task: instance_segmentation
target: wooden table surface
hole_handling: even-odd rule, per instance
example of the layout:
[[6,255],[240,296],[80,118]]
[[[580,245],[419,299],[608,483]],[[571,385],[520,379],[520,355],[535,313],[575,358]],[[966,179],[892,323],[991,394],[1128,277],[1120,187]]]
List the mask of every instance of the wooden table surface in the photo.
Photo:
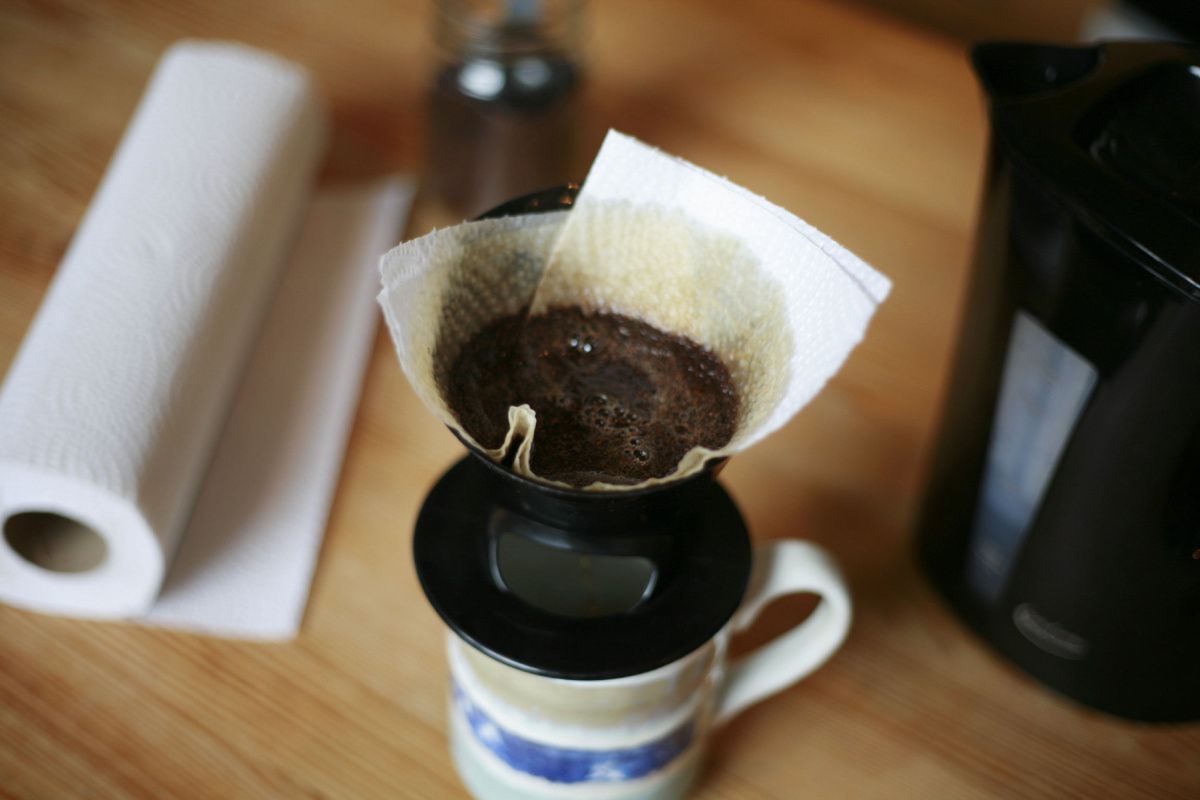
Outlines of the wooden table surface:
[[[910,539],[964,281],[985,145],[983,107],[960,45],[849,3],[753,0],[607,0],[592,3],[585,151],[612,125],[728,176],[809,219],[891,276],[896,286],[860,349],[818,399],[782,431],[734,460],[723,475],[758,539],[803,535],[831,549],[844,565],[857,605],[857,620],[844,650],[809,680],[744,714],[715,736],[699,798],[1200,797],[1200,726],[1151,727],[1110,719],[1056,698],[996,658],[952,618],[913,565]],[[385,335],[378,336],[302,632],[288,644],[237,643],[124,624],[73,621],[0,608],[0,796],[21,798],[464,797],[445,745],[443,628],[419,591],[409,551],[410,531],[424,492],[461,451],[411,394]],[[338,124],[327,179],[421,169],[430,10],[422,3],[381,0],[330,2],[18,2],[0,5],[0,371],[9,365],[158,56],[169,42],[184,36],[238,38],[309,64],[330,100]],[[796,622],[807,606],[799,600],[772,607],[756,637]]]

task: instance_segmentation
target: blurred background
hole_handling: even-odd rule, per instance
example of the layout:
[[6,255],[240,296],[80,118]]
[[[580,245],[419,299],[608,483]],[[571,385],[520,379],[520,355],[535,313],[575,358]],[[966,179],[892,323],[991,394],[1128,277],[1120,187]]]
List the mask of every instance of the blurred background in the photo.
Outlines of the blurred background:
[[[582,179],[607,128],[616,128],[731,179],[808,220],[888,275],[896,286],[858,351],[802,415],[729,465],[722,475],[758,539],[805,536],[834,552],[853,589],[858,617],[845,649],[811,681],[733,723],[718,740],[704,797],[1197,797],[1196,731],[1139,728],[1069,705],[1003,664],[959,623],[917,570],[911,543],[963,308],[987,150],[986,105],[965,54],[970,43],[989,38],[1075,43],[1099,38],[1200,37],[1196,0],[594,0],[579,4],[580,23],[559,30],[569,69],[544,62],[513,78],[548,90],[530,108],[557,115],[562,98],[571,104],[567,147],[534,149],[554,164],[529,178],[531,185]],[[66,797],[62,785],[87,786],[78,796],[208,796],[461,797],[445,748],[441,627],[420,593],[405,540],[432,480],[462,451],[415,400],[383,332],[377,336],[301,640],[273,649],[117,625],[100,625],[0,611],[0,796],[10,769],[33,796]],[[0,376],[7,370],[162,52],[180,38],[234,39],[302,63],[313,72],[335,123],[322,177],[325,185],[398,171],[419,176],[422,185],[408,236],[472,215],[521,186],[497,181],[486,193],[463,200],[436,165],[440,137],[438,77],[456,68],[457,85],[486,96],[507,84],[487,69],[463,72],[462,40],[445,36],[447,3],[433,0],[2,0],[0,15]],[[757,642],[808,612],[811,598],[793,598],[767,610]],[[481,188],[480,173],[465,169],[456,184]]]
[[1194,38],[1200,34],[1200,16],[1192,0],[857,0],[964,39],[1013,39],[1067,42],[1079,39],[1110,38]]

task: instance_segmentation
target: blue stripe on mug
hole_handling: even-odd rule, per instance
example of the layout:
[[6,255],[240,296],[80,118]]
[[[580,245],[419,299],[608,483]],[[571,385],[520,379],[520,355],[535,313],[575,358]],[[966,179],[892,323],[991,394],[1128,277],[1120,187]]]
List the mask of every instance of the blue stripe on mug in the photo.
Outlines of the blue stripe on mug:
[[631,748],[604,750],[566,748],[538,743],[507,731],[468,698],[454,682],[453,687],[455,700],[478,741],[508,766],[518,771],[558,783],[619,782],[640,778],[664,767],[685,751],[694,739],[694,723],[690,720],[665,736],[651,742]]

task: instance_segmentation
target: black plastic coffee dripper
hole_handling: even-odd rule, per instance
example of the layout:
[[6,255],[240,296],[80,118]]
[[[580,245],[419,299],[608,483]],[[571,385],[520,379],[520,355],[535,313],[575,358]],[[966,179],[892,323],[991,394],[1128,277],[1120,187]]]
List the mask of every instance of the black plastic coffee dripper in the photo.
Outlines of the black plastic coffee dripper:
[[[670,663],[702,646],[726,624],[742,600],[750,571],[751,551],[747,529],[732,499],[714,479],[725,460],[711,461],[700,473],[678,481],[630,491],[589,491],[551,486],[518,475],[469,446],[470,453],[439,479],[421,508],[414,535],[414,558],[421,585],[434,608],[456,634],[488,656],[535,674],[579,680],[609,679],[642,673]],[[578,189],[567,185],[512,200],[483,216],[493,217],[570,208]]]

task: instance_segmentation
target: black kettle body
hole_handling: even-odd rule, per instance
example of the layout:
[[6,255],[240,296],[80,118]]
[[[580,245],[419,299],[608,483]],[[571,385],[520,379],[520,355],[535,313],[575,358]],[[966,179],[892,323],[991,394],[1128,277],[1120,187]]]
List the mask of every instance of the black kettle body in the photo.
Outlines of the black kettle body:
[[920,558],[932,580],[959,614],[1002,654],[1060,693],[1112,714],[1148,721],[1200,720],[1200,49],[1160,43],[1109,43],[1085,49],[998,43],[976,47],[971,57],[991,103],[992,142],[966,309],[917,538]]

